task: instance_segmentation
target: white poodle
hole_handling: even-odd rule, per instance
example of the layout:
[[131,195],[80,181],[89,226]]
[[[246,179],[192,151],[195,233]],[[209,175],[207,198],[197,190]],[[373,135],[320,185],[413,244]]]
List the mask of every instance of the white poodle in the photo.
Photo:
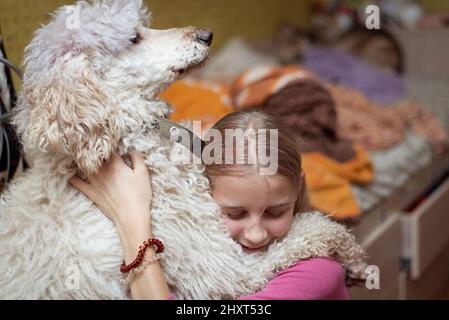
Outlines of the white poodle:
[[117,232],[112,222],[89,200],[67,182],[75,173],[84,174],[94,173],[115,149],[124,156],[131,148],[143,152],[150,170],[153,189],[152,216],[154,234],[165,242],[166,252],[162,265],[171,290],[178,298],[205,299],[232,298],[261,289],[276,271],[286,268],[302,258],[325,256],[334,258],[357,274],[363,273],[363,252],[345,228],[316,213],[298,215],[289,235],[273,245],[266,254],[245,256],[238,244],[234,242],[221,222],[219,210],[211,196],[208,180],[203,174],[201,165],[187,165],[171,161],[169,153],[180,146],[164,137],[155,124],[155,117],[166,117],[171,109],[157,98],[158,93],[193,67],[199,65],[207,58],[212,35],[210,31],[191,28],[163,30],[148,29],[148,16],[140,0],[104,0],[91,3],[82,2],[59,9],[50,23],[39,30],[26,50],[24,80],[15,121],[28,159],[32,161],[32,167],[22,176],[11,183],[0,199],[0,298],[17,299],[128,299],[130,293],[120,281],[121,248]]

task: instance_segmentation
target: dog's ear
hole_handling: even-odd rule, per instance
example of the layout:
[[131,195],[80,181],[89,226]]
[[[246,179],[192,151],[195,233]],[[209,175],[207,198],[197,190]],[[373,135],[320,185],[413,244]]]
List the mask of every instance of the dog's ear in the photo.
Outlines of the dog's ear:
[[32,109],[29,115],[28,124],[23,133],[23,142],[26,147],[32,146],[41,152],[63,154],[72,157],[79,169],[88,175],[96,172],[101,165],[110,155],[116,147],[121,134],[121,129],[117,114],[118,108],[113,104],[113,100],[102,87],[101,82],[91,68],[90,62],[84,54],[63,62],[56,70],[64,70],[58,74],[53,74],[47,82],[37,86],[25,87],[23,91],[24,97],[28,104]]

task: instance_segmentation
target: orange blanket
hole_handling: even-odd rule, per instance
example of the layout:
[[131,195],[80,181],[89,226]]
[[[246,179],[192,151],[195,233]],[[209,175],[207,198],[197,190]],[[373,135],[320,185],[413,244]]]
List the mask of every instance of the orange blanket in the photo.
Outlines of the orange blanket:
[[358,184],[367,184],[371,182],[374,175],[374,171],[370,160],[367,153],[363,148],[356,146],[356,157],[348,162],[342,163],[338,162],[319,153],[307,153],[302,155],[302,166],[306,176],[306,184],[312,206],[321,211],[330,214],[336,219],[347,219],[356,217],[361,213],[358,205],[352,193],[351,187],[351,183]]
[[284,67],[255,67],[249,70],[238,77],[233,85],[232,94],[235,104],[239,108],[258,106],[289,84],[298,80],[314,80],[318,81],[318,78],[311,72],[299,66],[288,66]]
[[176,111],[170,117],[173,121],[192,120],[197,120],[202,122],[202,129],[205,130],[217,122],[221,118],[234,110],[228,100],[228,95],[229,87],[219,84],[214,84],[197,81],[193,81],[182,80],[174,83],[165,91],[159,96],[173,107]]

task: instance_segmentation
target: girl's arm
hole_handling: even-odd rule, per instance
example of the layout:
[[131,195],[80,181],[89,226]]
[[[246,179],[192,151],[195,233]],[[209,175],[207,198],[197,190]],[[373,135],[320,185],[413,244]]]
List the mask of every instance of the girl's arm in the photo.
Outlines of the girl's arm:
[[[342,266],[334,260],[323,258],[313,258],[315,259],[304,260],[299,262],[283,271],[279,272],[266,286],[263,290],[257,292],[252,295],[238,297],[238,300],[346,300],[350,298],[346,286]],[[171,294],[168,299],[172,300],[177,299]]]
[[[133,168],[129,168],[118,154],[113,154],[110,160],[103,165],[95,176],[89,177],[89,183],[76,177],[71,179],[71,183],[93,201],[108,217],[112,219],[118,231],[122,246],[125,263],[128,264],[136,258],[139,248],[145,240],[152,238],[150,208],[152,193],[148,170],[140,153],[134,152],[130,154]],[[169,290],[160,265],[157,261],[149,265],[132,280],[130,287],[132,298],[137,299],[166,300],[169,296]],[[146,254],[155,254],[154,248],[149,247]]]
[[323,258],[314,258],[312,259],[300,261],[286,270],[279,272],[267,285],[265,289],[248,296],[243,296],[238,299],[242,300],[344,300],[349,299],[349,297],[345,282],[344,274],[342,266],[334,260]]

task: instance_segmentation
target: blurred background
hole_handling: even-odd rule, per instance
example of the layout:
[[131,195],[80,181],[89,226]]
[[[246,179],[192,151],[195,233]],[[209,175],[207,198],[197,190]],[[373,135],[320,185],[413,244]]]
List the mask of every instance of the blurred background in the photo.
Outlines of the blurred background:
[[[206,66],[171,86],[160,96],[175,108],[172,120],[202,120],[204,130],[229,112],[246,108],[256,108],[282,116],[301,141],[301,151],[309,196],[314,207],[349,226],[370,255],[370,263],[379,268],[379,283],[374,282],[371,288],[352,289],[351,294],[355,299],[449,299],[449,153],[448,149],[449,113],[449,0],[380,0],[376,1],[286,0],[151,0],[146,2],[153,14],[152,28],[161,29],[186,26],[207,27],[213,29],[214,35],[211,58]],[[21,67],[24,48],[31,40],[36,29],[50,19],[50,13],[60,6],[75,2],[60,0],[0,0],[0,31],[2,43],[2,55]],[[14,73],[0,65],[1,115],[2,142],[0,167],[2,183],[0,189],[12,178],[23,173],[26,168],[13,128],[8,124],[7,115],[13,108],[20,82]]]
[[[153,13],[153,22],[152,27],[160,29],[192,25],[197,26],[206,26],[213,29],[216,36],[212,47],[217,50],[233,37],[239,36],[248,41],[264,40],[273,36],[281,24],[290,23],[303,27],[310,27],[312,21],[320,20],[323,13],[327,11],[326,17],[331,25],[338,19],[337,11],[342,16],[346,16],[346,10],[357,10],[364,5],[377,3],[374,1],[363,1],[359,0],[345,1],[286,0],[247,0],[243,1],[233,0],[226,1],[212,0],[196,0],[192,1],[176,0],[169,1],[159,0],[146,0],[145,2]],[[40,25],[49,21],[50,17],[49,13],[61,6],[73,3],[76,1],[54,0],[1,0],[0,5],[0,23],[3,39],[7,43],[8,51],[11,60],[20,62],[24,48],[32,38],[34,32]],[[421,14],[429,15],[433,18],[449,11],[449,2],[442,0],[420,0],[415,2],[422,10]],[[384,3],[408,2],[391,0]],[[343,21],[343,30],[347,27]],[[445,23],[443,18],[440,23]],[[398,8],[398,12],[403,9]],[[415,16],[415,12],[411,16]]]

